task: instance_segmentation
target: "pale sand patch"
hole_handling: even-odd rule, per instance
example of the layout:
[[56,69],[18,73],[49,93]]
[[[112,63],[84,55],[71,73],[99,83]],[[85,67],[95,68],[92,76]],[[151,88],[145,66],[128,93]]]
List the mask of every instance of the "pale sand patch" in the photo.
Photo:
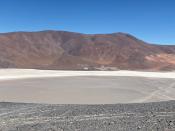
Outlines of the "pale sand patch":
[[74,76],[67,77],[54,77],[38,78],[22,79],[3,81],[0,82],[0,101],[15,102],[38,103],[65,104],[107,104],[124,103],[143,102],[158,101],[175,100],[175,79],[151,78],[139,77],[117,76]]

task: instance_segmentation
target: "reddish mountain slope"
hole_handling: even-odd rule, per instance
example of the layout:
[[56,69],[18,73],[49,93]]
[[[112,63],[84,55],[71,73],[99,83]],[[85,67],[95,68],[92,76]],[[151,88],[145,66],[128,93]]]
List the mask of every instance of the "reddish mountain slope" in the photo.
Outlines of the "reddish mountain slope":
[[106,70],[112,69],[113,70],[120,69],[143,70],[171,70],[175,69],[175,46],[170,46],[154,45],[148,44],[128,34],[120,33],[106,34],[88,35],[76,33],[59,31],[44,31],[40,32],[21,32],[0,34],[0,68],[28,68],[51,69],[77,69]]

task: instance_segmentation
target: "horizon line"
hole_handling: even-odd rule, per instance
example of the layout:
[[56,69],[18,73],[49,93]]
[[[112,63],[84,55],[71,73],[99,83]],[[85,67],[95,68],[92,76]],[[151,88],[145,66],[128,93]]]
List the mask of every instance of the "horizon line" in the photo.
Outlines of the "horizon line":
[[84,33],[76,31],[63,30],[59,29],[61,30],[53,29],[44,29],[42,30],[32,30],[28,31],[26,30],[22,30],[16,31],[18,30],[13,31],[9,31],[1,32],[0,30],[0,35],[3,34],[18,33],[33,33],[46,32],[50,32],[48,31],[53,32],[64,32],[73,33],[85,35],[107,35],[118,34],[122,34],[129,35],[133,37],[137,38],[137,39],[149,44],[159,45],[174,46],[175,46],[175,43],[170,43],[172,44],[168,43],[159,43],[151,42],[147,42],[147,40],[143,40],[143,39],[136,36],[130,33],[118,31],[109,33],[110,32],[104,33]]

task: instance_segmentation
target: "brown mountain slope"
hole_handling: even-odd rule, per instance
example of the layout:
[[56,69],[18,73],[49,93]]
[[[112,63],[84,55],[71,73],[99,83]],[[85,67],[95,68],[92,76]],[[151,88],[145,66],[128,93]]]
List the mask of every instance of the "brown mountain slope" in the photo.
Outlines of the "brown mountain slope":
[[148,44],[128,34],[120,33],[106,34],[88,35],[77,33],[68,32],[60,31],[44,31],[40,32],[24,32],[8,33],[0,34],[0,68],[28,68],[51,69],[93,69],[91,70],[100,69],[120,69],[143,70],[171,70],[175,69],[175,46],[170,46],[154,45]]

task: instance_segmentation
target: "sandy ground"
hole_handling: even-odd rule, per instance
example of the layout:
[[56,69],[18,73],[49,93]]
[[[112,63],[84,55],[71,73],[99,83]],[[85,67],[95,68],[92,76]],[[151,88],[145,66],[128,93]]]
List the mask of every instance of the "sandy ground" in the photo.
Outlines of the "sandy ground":
[[94,72],[86,71],[53,71],[31,70],[21,70],[12,69],[8,70],[0,70],[0,101],[13,102],[38,103],[64,104],[106,104],[125,103],[129,103],[162,101],[171,100],[175,100],[175,72],[160,73],[156,72],[146,72],[124,71],[116,71],[112,72],[108,71],[92,71]]

